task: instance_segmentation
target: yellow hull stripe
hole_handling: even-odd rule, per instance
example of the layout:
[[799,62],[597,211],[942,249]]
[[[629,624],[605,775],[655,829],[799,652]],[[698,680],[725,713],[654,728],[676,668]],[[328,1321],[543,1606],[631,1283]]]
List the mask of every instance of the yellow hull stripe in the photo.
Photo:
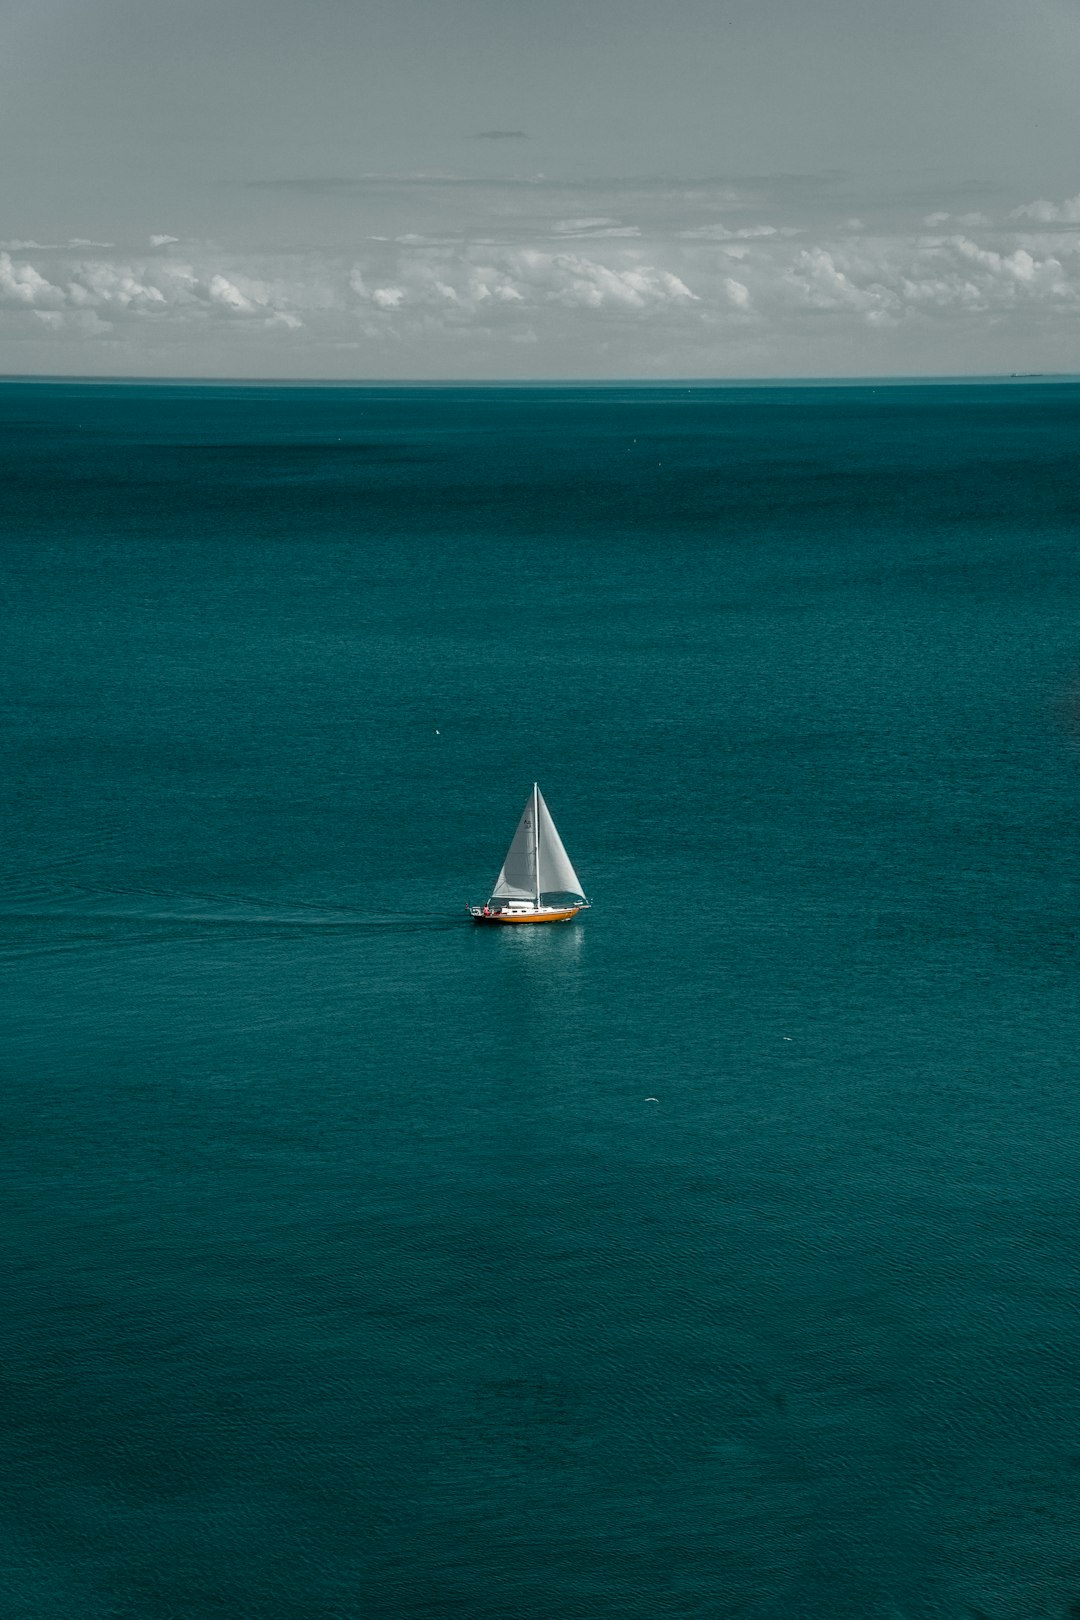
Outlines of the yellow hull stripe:
[[505,914],[475,917],[475,921],[482,924],[506,925],[529,924],[569,921],[579,913],[581,906],[539,913]]

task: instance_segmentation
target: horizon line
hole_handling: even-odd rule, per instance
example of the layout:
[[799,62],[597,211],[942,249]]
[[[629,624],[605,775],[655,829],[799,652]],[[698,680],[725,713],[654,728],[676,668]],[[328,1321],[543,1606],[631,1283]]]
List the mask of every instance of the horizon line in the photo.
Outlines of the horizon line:
[[619,388],[830,387],[949,385],[974,385],[992,383],[1059,383],[1080,381],[1080,371],[1055,372],[872,374],[720,377],[518,378],[432,378],[372,377],[368,378],[212,376],[186,375],[151,376],[146,374],[0,373],[0,384],[74,384],[160,386],[302,388],[388,388],[465,389]]

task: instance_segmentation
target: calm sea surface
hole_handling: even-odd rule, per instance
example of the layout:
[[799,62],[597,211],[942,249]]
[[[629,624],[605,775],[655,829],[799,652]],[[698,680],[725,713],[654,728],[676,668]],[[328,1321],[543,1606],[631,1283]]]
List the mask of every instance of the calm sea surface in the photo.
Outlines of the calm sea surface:
[[[802,389],[345,390],[5,384],[0,390],[0,780],[4,1013],[0,1480],[3,1620],[1061,1620],[1080,1602],[1080,385]],[[473,930],[463,908],[486,896],[535,777],[595,904],[572,928]]]

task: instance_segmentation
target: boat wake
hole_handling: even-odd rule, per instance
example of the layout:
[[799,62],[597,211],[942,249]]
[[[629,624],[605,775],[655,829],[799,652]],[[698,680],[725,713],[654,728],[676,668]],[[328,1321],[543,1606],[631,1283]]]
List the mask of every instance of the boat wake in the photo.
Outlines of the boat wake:
[[76,855],[31,869],[2,874],[0,884],[0,954],[8,955],[95,944],[116,945],[131,937],[195,938],[212,932],[283,937],[294,933],[319,934],[440,932],[462,927],[459,913],[415,912],[373,912],[319,898],[291,897],[286,901],[245,893],[131,885],[73,877],[71,869],[82,859]]

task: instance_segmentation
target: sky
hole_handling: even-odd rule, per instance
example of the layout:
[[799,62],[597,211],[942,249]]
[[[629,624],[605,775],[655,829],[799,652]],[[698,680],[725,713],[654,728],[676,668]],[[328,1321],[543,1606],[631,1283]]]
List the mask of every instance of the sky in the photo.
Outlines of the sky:
[[701,378],[1080,373],[1080,0],[532,0],[0,0],[0,373],[360,379]]

